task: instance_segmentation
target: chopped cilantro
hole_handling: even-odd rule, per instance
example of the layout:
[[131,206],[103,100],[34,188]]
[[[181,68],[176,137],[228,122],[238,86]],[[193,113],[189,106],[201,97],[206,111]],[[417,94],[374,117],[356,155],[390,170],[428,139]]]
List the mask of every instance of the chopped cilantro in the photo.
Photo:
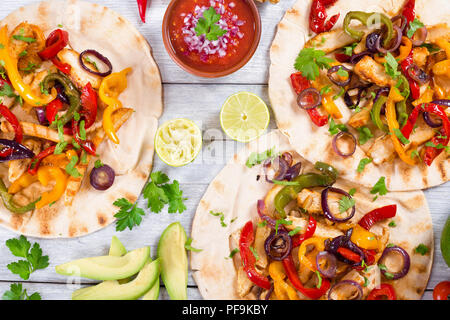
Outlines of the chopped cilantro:
[[295,69],[301,72],[303,76],[310,80],[315,80],[315,78],[319,76],[319,71],[324,68],[328,69],[330,68],[330,64],[334,60],[325,56],[325,52],[320,50],[316,50],[313,48],[305,48],[300,51],[297,57],[294,65]]
[[370,158],[364,158],[362,159],[361,159],[358,165],[357,171],[358,173],[362,173],[364,170],[366,165],[372,162],[372,159]]
[[423,256],[428,253],[430,249],[429,248],[429,247],[422,243],[420,244],[414,249],[415,253],[421,254]]
[[371,194],[377,194],[377,193],[381,196],[386,195],[388,191],[385,184],[385,178],[384,176],[380,178],[370,191]]
[[193,239],[190,237],[188,237],[184,246],[186,250],[196,252],[200,252],[204,249],[198,249],[191,246]]
[[409,27],[407,33],[407,37],[411,39],[412,39],[417,30],[423,27],[424,27],[424,25],[421,21],[416,18],[414,20],[409,23]]
[[362,145],[364,144],[373,137],[373,135],[368,127],[361,127],[357,128],[359,135],[358,141],[360,145]]
[[340,131],[348,131],[348,128],[343,124],[336,124],[333,118],[330,115],[329,120],[329,131],[331,135],[335,135],[336,134]]
[[348,210],[354,206],[355,206],[355,200],[346,196],[344,196],[338,201],[339,205],[339,209],[340,213],[346,212]]
[[251,168],[256,165],[261,163],[266,160],[270,158],[274,158],[280,155],[278,154],[280,153],[275,152],[275,146],[274,148],[266,150],[266,151],[260,153],[252,152],[246,162],[246,167]]

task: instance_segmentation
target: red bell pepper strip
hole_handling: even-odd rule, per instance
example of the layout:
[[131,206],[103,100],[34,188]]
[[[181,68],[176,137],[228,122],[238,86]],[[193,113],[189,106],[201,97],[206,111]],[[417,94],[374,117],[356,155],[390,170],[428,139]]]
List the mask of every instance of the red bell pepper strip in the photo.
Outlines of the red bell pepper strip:
[[411,51],[407,57],[400,64],[401,69],[403,74],[407,79],[409,84],[410,90],[411,95],[414,100],[418,99],[420,96],[420,87],[418,83],[410,77],[409,73],[408,72],[408,68],[413,64],[414,64],[413,58],[413,54],[412,49]]
[[74,120],[72,122],[72,133],[75,140],[86,152],[94,156],[96,155],[96,148],[95,144],[91,141],[89,140],[85,140],[81,139],[80,135],[79,122]]
[[14,151],[13,149],[9,147],[6,147],[1,150],[0,151],[0,157],[4,157],[3,158],[11,155]]
[[63,109],[63,105],[61,101],[58,99],[56,99],[52,101],[46,106],[45,113],[46,111],[46,117],[50,124],[54,122],[57,114],[59,111]]
[[394,217],[396,214],[397,207],[394,203],[394,205],[389,205],[375,209],[366,214],[362,217],[358,223],[360,226],[367,230],[371,230],[369,229],[376,223],[382,220],[383,220]]
[[0,104],[0,113],[12,126],[15,132],[15,139],[18,143],[22,143],[23,137],[23,131],[21,126],[16,116],[11,112],[9,108],[2,104]]
[[96,120],[97,114],[97,94],[93,88],[90,82],[82,89],[81,95],[81,99],[82,109],[80,113],[85,119],[85,127],[86,129],[92,126]]
[[349,249],[342,247],[341,247],[337,249],[337,252],[345,258],[356,263],[357,263],[361,261],[361,256],[355,253]]
[[406,19],[408,24],[414,20],[415,16],[415,0],[408,0],[403,8],[402,15],[405,16]]
[[60,29],[56,29],[49,35],[46,41],[46,48],[39,53],[39,56],[44,60],[49,60],[55,58],[58,53],[68,44],[69,36],[68,32]]
[[37,174],[38,169],[43,159],[48,156],[54,153],[56,145],[53,145],[42,151],[36,156],[34,157],[27,170],[29,174],[33,175]]
[[52,63],[62,72],[65,74],[70,74],[71,70],[71,66],[69,64],[60,62],[56,57],[51,59]]
[[140,17],[143,23],[147,22],[146,21],[146,16],[147,4],[147,0],[137,0],[137,1],[139,12]]
[[290,255],[282,261],[286,274],[289,280],[296,290],[300,291],[304,295],[314,300],[318,299],[326,293],[330,287],[330,283],[327,279],[323,278],[322,283],[320,288],[308,288],[304,287],[299,278],[291,255]]
[[403,135],[406,139],[409,139],[410,135],[412,132],[416,123],[421,109],[422,109],[421,106],[418,106],[414,108],[408,118],[406,123],[402,129],[401,130],[401,131]]
[[[290,77],[293,88],[296,93],[299,94],[304,90],[310,87],[310,83],[308,79],[302,76],[301,72],[293,73]],[[320,127],[323,126],[328,123],[328,117],[325,115],[321,115],[317,109],[318,108],[312,108],[314,109],[310,109],[306,110],[314,124]]]
[[390,284],[382,283],[379,288],[376,288],[371,291],[368,296],[366,300],[382,300],[382,298],[387,298],[387,300],[396,300],[396,294],[394,289]]
[[309,19],[310,30],[318,34],[324,32],[329,31],[335,24],[339,18],[340,14],[333,15],[327,22],[326,20],[327,16],[326,12],[326,8],[334,4],[338,0],[313,0],[311,7]]
[[260,274],[256,271],[255,266],[256,259],[252,252],[251,253],[250,247],[254,240],[253,227],[252,221],[248,221],[243,228],[241,232],[239,243],[239,248],[244,270],[251,281],[256,285],[264,289],[270,290],[271,284],[268,278]]
[[306,230],[306,232],[302,234],[297,234],[292,237],[292,244],[293,248],[300,246],[303,241],[313,236],[315,232],[317,223],[313,216],[311,214]]
[[[450,134],[443,129],[441,129],[439,135],[435,136],[431,139],[431,143],[437,147],[430,146],[426,146],[423,158],[424,163],[430,166],[436,157],[444,150],[444,146],[447,146],[449,141],[448,134]],[[438,146],[440,145],[443,147],[438,149],[437,146]]]

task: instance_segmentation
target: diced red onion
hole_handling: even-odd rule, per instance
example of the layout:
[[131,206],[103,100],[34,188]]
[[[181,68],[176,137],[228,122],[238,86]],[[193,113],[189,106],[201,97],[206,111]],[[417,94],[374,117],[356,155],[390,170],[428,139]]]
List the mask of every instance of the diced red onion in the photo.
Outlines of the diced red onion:
[[316,259],[316,266],[318,271],[325,277],[330,279],[335,277],[336,276],[337,264],[337,260],[335,256],[331,253],[327,251],[322,251],[317,254]]
[[[333,137],[332,144],[333,149],[335,153],[344,158],[348,157],[354,154],[356,150],[356,143],[357,145],[356,139],[352,133],[344,131],[341,131]],[[338,140],[345,136],[347,136],[352,139],[353,147],[348,153],[343,153],[339,148],[337,144],[338,144]]]
[[297,103],[300,108],[307,110],[315,108],[321,104],[321,102],[322,98],[320,92],[316,89],[311,87],[306,89],[301,92],[300,93],[297,98]]
[[[402,268],[399,272],[395,273],[388,270],[380,270],[383,275],[385,275],[385,277],[391,280],[395,280],[399,279],[403,277],[408,273],[410,266],[410,258],[408,253],[402,248],[398,246],[394,246],[390,247],[386,247],[383,252],[381,257],[379,260],[378,264],[383,264],[384,259],[390,254],[392,253],[396,253],[400,254],[403,260],[403,264]],[[387,277],[386,275],[386,273],[389,273],[393,276]]]
[[[351,79],[351,70],[342,65],[337,65],[330,68],[327,73],[329,79],[335,84],[342,87],[346,86],[350,83]],[[344,70],[348,75],[346,80],[341,81],[339,80],[334,76],[339,70]]]
[[383,47],[381,43],[382,37],[381,35],[377,40],[376,45],[377,50],[381,53],[385,54],[388,52],[392,52],[396,50],[397,50],[401,43],[402,37],[402,32],[399,27],[394,25],[393,27],[396,32],[396,36],[395,36],[393,45],[389,48],[387,49]]
[[343,286],[351,286],[355,288],[357,293],[357,295],[349,300],[361,300],[363,293],[362,286],[361,288],[360,284],[352,280],[343,280],[339,282],[332,286],[328,293],[328,300],[336,300],[334,299],[333,298],[333,292]]
[[[97,51],[92,49],[90,49],[83,51],[79,56],[79,62],[83,69],[90,73],[101,77],[105,77],[111,74],[113,69],[112,64],[109,59],[104,56]],[[108,67],[107,71],[103,72],[96,71],[85,65],[84,58],[85,55],[90,55],[94,56],[98,59],[104,64]]]
[[264,245],[265,251],[268,257],[272,260],[281,261],[290,255],[292,248],[292,240],[287,231],[279,229],[277,232],[272,232],[266,240]]
[[351,212],[347,217],[343,218],[338,218],[333,215],[329,207],[328,202],[328,194],[330,191],[333,192],[340,194],[349,198],[349,199],[353,199],[352,198],[348,193],[341,189],[332,187],[328,187],[324,189],[323,190],[321,194],[321,204],[322,210],[324,214],[327,219],[333,222],[344,222],[349,220],[354,216],[355,212],[355,205],[352,207]]

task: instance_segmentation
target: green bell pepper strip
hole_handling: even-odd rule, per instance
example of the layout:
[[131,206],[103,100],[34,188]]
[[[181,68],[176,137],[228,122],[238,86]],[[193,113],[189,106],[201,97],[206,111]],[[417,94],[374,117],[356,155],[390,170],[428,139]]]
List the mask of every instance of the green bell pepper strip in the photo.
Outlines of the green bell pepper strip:
[[315,168],[324,174],[311,173],[303,174],[293,179],[292,181],[297,183],[297,185],[287,186],[280,190],[275,197],[274,201],[274,205],[276,210],[282,219],[286,217],[286,213],[284,209],[286,205],[296,197],[298,193],[302,191],[304,188],[317,187],[324,187],[332,185],[336,181],[337,175],[337,171],[333,167],[321,162],[316,162]]
[[4,206],[10,211],[17,214],[23,214],[27,212],[31,211],[35,209],[35,205],[40,199],[40,198],[33,202],[21,207],[14,203],[13,199],[13,195],[9,194],[6,186],[2,179],[0,179],[0,195],[2,199]]
[[369,13],[361,11],[351,11],[347,13],[344,19],[343,26],[345,32],[353,38],[360,41],[366,33],[364,31],[360,31],[350,28],[350,24],[351,20],[356,20],[360,21],[363,25],[367,26],[370,18],[375,17],[375,18],[379,17],[381,23],[385,25],[387,30],[386,29],[385,36],[383,42],[383,46],[387,46],[393,37],[393,25],[391,19],[382,13],[370,12]]
[[405,99],[397,103],[396,104],[397,117],[399,124],[401,128],[405,125],[407,120],[409,116],[407,112],[406,101],[409,97],[410,93],[409,83],[407,79],[404,75],[400,75],[398,78],[397,82],[397,86],[400,91],[401,94]]
[[[69,122],[73,118],[74,114],[80,110],[81,106],[81,100],[79,92],[75,86],[68,77],[60,73],[53,73],[46,76],[43,81],[43,87],[49,90],[49,81],[58,81],[64,88],[65,93],[68,98],[69,102],[69,107],[63,115],[59,117],[58,121],[64,125]],[[57,128],[57,123],[53,122],[50,126],[50,128],[55,129]]]
[[372,121],[379,129],[385,132],[389,132],[387,125],[385,125],[382,121],[380,117],[381,113],[381,109],[384,104],[385,104],[387,100],[387,96],[380,95],[377,100],[374,104],[370,113]]

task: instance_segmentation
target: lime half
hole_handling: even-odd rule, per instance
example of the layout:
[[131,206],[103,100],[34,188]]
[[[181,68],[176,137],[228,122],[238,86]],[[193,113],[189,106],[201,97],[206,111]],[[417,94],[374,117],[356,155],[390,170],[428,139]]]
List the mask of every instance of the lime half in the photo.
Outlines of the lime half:
[[177,167],[185,165],[193,161],[196,157],[201,149],[202,143],[202,133],[198,126],[190,120],[186,119],[173,119],[162,124],[157,130],[155,140],[155,150],[162,161],[171,166]]
[[239,92],[229,97],[225,102],[220,113],[220,120],[222,128],[229,137],[240,142],[248,142],[257,138],[264,132],[268,125],[270,120],[270,115],[267,106],[263,100],[255,94],[247,92]]

